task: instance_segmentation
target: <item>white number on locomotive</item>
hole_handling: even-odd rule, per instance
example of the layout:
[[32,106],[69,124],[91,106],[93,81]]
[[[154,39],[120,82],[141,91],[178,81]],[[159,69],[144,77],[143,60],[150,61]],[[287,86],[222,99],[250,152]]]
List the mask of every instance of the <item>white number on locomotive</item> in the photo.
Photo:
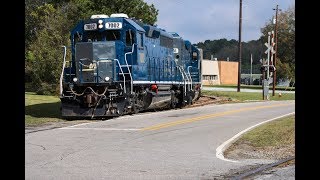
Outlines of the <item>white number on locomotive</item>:
[[122,23],[120,22],[107,22],[105,25],[106,29],[121,29],[122,27]]

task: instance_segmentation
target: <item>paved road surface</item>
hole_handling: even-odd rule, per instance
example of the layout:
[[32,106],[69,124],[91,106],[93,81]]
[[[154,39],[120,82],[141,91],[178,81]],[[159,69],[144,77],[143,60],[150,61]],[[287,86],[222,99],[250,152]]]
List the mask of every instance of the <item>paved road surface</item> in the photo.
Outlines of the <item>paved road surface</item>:
[[222,144],[236,134],[249,127],[273,118],[295,111],[295,101],[266,101],[264,102],[257,102],[215,105],[210,105],[193,108],[129,115],[114,119],[49,130],[25,134],[25,179],[35,180],[58,179],[108,179],[112,180],[117,179],[181,179],[185,180],[206,179],[213,179],[227,173],[231,170],[253,165],[274,162],[269,160],[248,160],[237,162],[228,161],[217,158],[216,149]]

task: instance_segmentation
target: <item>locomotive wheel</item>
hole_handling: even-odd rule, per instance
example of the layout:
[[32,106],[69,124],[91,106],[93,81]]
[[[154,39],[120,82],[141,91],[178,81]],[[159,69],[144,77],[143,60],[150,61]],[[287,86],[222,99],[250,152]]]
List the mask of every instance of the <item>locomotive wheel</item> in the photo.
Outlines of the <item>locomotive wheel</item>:
[[176,108],[178,103],[178,99],[175,97],[174,96],[171,100],[170,107],[171,109],[175,109]]
[[135,100],[132,100],[130,104],[131,104],[131,106],[129,114],[137,114],[139,112],[139,108],[137,104],[136,105]]
[[133,104],[131,108],[131,113],[129,114],[138,114],[139,112],[139,107],[135,104]]
[[192,105],[194,103],[192,101],[193,99],[191,95],[188,95],[187,103],[188,105]]

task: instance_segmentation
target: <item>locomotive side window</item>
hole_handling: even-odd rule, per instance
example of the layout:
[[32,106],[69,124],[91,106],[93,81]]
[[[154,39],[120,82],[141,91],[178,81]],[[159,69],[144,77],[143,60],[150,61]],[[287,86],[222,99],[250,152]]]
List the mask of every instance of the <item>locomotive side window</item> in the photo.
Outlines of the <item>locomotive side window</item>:
[[135,43],[134,40],[134,32],[130,29],[126,31],[126,46],[131,46]]
[[139,49],[143,49],[143,34],[142,33],[138,33],[137,35],[138,47]]
[[82,40],[82,33],[81,35],[78,31],[76,34],[75,33],[73,37],[74,43],[75,45],[77,42],[81,42]]

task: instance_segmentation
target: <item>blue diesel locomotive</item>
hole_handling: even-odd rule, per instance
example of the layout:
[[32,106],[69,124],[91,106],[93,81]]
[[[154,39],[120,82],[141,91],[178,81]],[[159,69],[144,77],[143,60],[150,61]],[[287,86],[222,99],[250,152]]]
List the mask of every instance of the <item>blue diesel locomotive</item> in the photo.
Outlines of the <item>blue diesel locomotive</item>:
[[133,18],[129,18],[126,14],[120,13],[108,16],[103,14],[97,15],[92,15],[90,19],[80,21],[71,31],[71,61],[66,61],[67,47],[64,45],[63,68],[60,80],[60,91],[61,109],[62,117],[67,118],[79,117],[86,118],[117,116],[125,114],[131,114],[148,109],[159,108],[178,108],[192,103],[200,97],[201,79],[201,71],[200,67],[201,59],[200,51],[187,40],[182,39],[177,33],[170,33],[155,26],[145,24],[140,21]]

